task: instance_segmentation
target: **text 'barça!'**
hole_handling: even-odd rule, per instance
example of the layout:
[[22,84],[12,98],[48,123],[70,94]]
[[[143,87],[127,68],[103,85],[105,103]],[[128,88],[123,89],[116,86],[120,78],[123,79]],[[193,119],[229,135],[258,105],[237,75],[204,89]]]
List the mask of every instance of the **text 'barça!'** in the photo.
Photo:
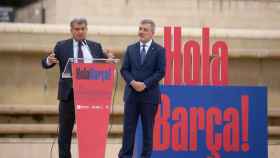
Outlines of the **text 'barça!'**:
[[[191,106],[187,109],[183,106],[175,106],[175,109],[171,109],[170,100],[168,95],[162,94],[162,104],[156,116],[156,123],[154,130],[154,151],[163,151],[171,148],[174,151],[190,151],[194,152],[199,150],[198,143],[198,132],[205,132],[205,144],[207,148],[211,153],[211,158],[220,158],[219,151],[222,149],[227,152],[237,152],[241,151],[245,152],[249,151],[250,147],[248,143],[248,124],[249,102],[249,95],[241,95],[241,111],[234,107],[229,106],[225,109],[221,109],[218,107],[213,106],[208,108],[204,108],[203,105],[199,106]],[[222,128],[218,131],[214,128]],[[240,119],[243,122],[240,124]]]

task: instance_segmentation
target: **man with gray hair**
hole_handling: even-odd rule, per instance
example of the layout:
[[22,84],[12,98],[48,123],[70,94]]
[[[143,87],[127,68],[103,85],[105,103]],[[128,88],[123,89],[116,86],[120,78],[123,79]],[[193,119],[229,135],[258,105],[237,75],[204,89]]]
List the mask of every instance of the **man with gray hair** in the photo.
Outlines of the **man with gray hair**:
[[102,47],[99,43],[91,41],[86,39],[87,31],[87,20],[83,18],[74,18],[70,23],[70,31],[72,35],[72,38],[64,40],[57,42],[54,48],[53,52],[43,59],[42,60],[42,67],[46,69],[52,68],[57,64],[59,64],[60,74],[58,85],[59,114],[59,131],[58,135],[59,151],[59,158],[71,158],[71,154],[70,150],[71,148],[71,144],[72,132],[75,120],[74,100],[73,93],[72,78],[62,78],[62,74],[69,58],[84,58],[88,59],[99,58],[107,58],[107,55],[103,53]]
[[123,132],[124,130],[122,147],[119,153],[119,158],[132,158],[134,147],[134,141],[138,118],[141,116],[143,135],[143,146],[141,156],[141,158],[150,158],[152,153],[153,141],[153,134],[154,120],[158,105],[161,97],[159,87],[159,83],[165,74],[165,49],[154,41],[153,38],[155,31],[155,23],[149,19],[145,19],[140,22],[138,33],[139,38],[139,42],[133,44],[128,46],[124,57],[121,69],[121,74],[126,83],[124,98],[125,105],[124,110],[124,123]]

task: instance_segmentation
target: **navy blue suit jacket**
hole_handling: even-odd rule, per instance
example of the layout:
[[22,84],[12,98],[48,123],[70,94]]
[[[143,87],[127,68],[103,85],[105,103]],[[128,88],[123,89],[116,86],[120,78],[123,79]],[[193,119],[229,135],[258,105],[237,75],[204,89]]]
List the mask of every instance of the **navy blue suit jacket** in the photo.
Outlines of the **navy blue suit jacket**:
[[[125,54],[123,63],[121,69],[121,74],[125,81],[126,81],[126,85],[124,95],[124,102],[133,102],[139,100],[142,102],[156,104],[160,103],[160,98],[159,81],[164,77],[165,73],[165,49],[161,46],[153,41],[147,53],[143,64],[141,66],[140,51],[140,42],[138,42],[129,46],[128,47]],[[136,92],[130,84],[132,80],[144,82],[146,86],[145,90],[142,92]]]
[[[60,77],[59,76],[58,91],[58,99],[61,100],[68,100],[70,94],[73,89],[72,88],[72,79],[68,78],[62,78],[62,74],[69,58],[73,58],[74,53],[73,52],[73,39],[68,39],[66,40],[65,40],[57,42],[55,47],[54,48],[54,52],[56,56],[56,57],[59,61]],[[102,48],[100,44],[92,41],[86,40],[90,50],[91,54],[93,58],[107,58],[107,56],[103,53]],[[47,66],[46,59],[48,57],[44,57],[46,58],[42,59],[42,67],[48,69],[48,68],[52,68],[56,64],[48,65]]]

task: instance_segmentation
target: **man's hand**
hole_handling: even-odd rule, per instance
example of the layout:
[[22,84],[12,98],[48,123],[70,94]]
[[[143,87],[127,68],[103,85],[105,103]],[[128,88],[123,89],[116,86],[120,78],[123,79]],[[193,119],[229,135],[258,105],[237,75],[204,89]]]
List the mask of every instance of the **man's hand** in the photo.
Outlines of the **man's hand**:
[[113,55],[112,50],[108,49],[106,49],[104,53],[105,53],[108,58],[108,59],[112,59],[115,58],[114,53]]
[[137,81],[133,80],[131,83],[131,85],[137,92],[141,92],[145,90],[146,87],[144,83],[142,82]]
[[47,58],[47,63],[51,65],[51,64],[55,64],[59,62],[58,61],[57,58],[56,58],[54,53],[51,53]]
[[114,59],[115,57],[111,50],[110,49],[106,49],[104,53],[105,53],[108,59],[107,60],[108,63],[114,63]]

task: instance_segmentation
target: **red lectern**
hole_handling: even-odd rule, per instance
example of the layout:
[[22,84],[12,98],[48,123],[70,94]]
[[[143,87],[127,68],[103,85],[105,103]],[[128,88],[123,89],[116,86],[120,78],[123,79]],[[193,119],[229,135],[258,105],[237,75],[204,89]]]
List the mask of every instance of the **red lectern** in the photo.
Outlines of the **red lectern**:
[[74,97],[75,103],[76,124],[77,128],[78,149],[79,153],[79,158],[104,158],[105,154],[105,150],[108,126],[109,122],[109,115],[111,107],[116,71],[116,65],[117,59],[78,59],[70,58],[68,62],[62,75],[63,78],[72,78],[73,82]]

